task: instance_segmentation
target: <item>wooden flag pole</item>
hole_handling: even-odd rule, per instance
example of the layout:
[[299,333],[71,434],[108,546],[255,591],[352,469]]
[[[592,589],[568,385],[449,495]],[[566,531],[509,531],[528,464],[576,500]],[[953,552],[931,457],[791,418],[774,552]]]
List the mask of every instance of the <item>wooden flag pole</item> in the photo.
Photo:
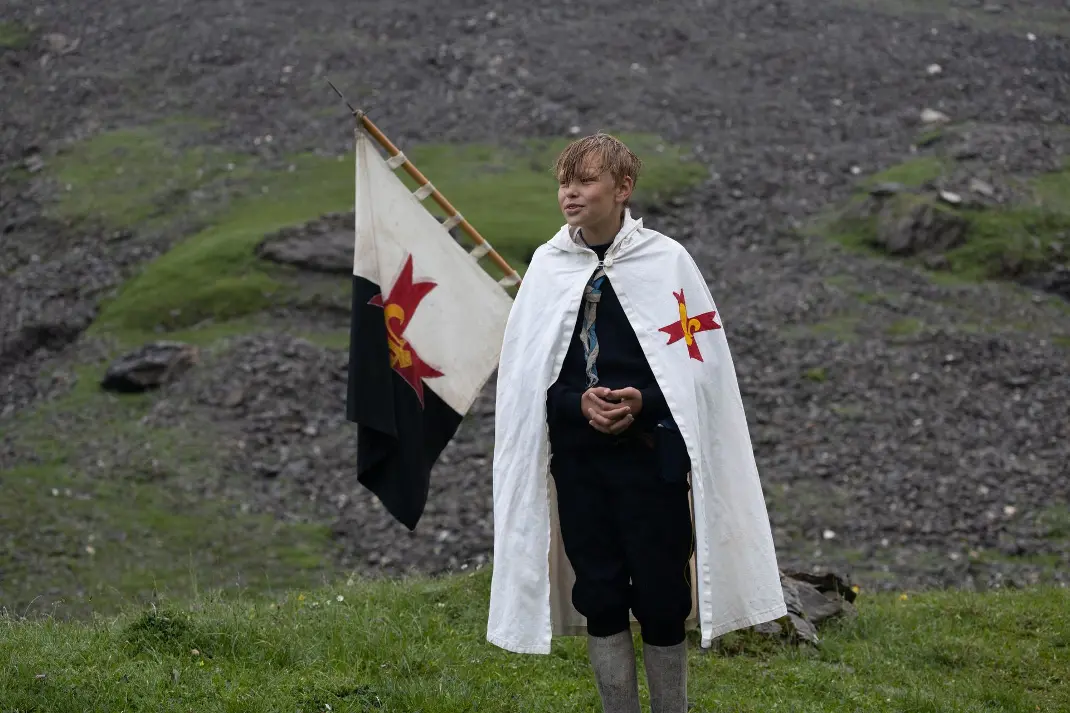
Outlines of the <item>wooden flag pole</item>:
[[[448,217],[458,221],[457,223],[475,242],[486,250],[486,254],[506,275],[501,281],[504,286],[521,284],[520,275],[508,263],[490,244],[452,205],[432,183],[430,195],[446,213]],[[354,108],[346,102],[353,114],[367,132],[387,151],[391,158],[398,156],[401,152],[368,117],[366,113]],[[421,189],[431,183],[415,166],[408,158],[404,156],[404,161],[401,165],[410,176],[416,181]],[[335,91],[342,96],[338,89],[331,84]]]

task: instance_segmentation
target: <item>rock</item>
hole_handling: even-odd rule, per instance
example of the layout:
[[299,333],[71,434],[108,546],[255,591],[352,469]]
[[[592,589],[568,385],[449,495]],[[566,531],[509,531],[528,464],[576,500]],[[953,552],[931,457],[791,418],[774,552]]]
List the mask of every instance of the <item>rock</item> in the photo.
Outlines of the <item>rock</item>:
[[806,573],[781,573],[781,581],[788,615],[776,621],[753,627],[757,633],[797,643],[819,644],[820,639],[818,631],[821,624],[833,619],[845,616],[854,617],[857,613],[853,605],[856,594],[841,578],[833,574],[817,575]]
[[857,594],[848,582],[835,573],[829,572],[819,575],[801,571],[792,571],[784,574],[788,578],[813,585],[820,593],[833,593],[852,603],[855,601]]
[[29,173],[37,173],[45,167],[45,163],[39,154],[35,153],[25,159],[24,166]]
[[941,74],[943,70],[940,64],[934,63],[927,66],[927,73],[931,76],[937,75]]
[[775,637],[779,637],[783,634],[784,628],[776,621],[768,621],[753,627],[754,631],[760,634]]
[[980,158],[982,154],[981,150],[973,145],[968,143],[955,147],[950,153],[952,158],[958,161],[965,161]]
[[57,55],[65,55],[74,52],[80,44],[80,39],[76,38],[72,40],[65,35],[57,32],[45,34],[42,39],[48,52]]
[[950,117],[942,112],[929,108],[927,108],[922,111],[920,117],[923,124],[933,124],[946,123],[950,121]]
[[940,190],[938,194],[940,199],[948,204],[957,206],[962,204],[963,198],[957,193],[945,190]]
[[281,470],[280,466],[276,464],[263,463],[258,461],[253,463],[251,466],[252,470],[262,477],[267,478],[274,478],[278,476]]
[[[41,378],[44,364],[70,349],[98,314],[98,300],[106,296],[121,279],[123,265],[139,250],[144,258],[154,255],[148,240],[117,247],[108,245],[99,230],[85,226],[73,226],[35,214],[34,202],[19,190],[7,192],[0,185],[0,228],[6,232],[0,238],[3,248],[0,252],[0,412],[14,403],[13,412],[29,404],[31,400],[65,390],[69,385]],[[78,345],[72,353],[92,364],[98,349],[90,339]],[[34,141],[29,143],[24,159],[37,152]]]
[[928,269],[936,271],[945,271],[950,269],[951,265],[949,258],[943,254],[934,254],[926,257],[924,261],[925,267]]
[[1021,254],[1014,252],[1006,252],[999,258],[1001,275],[1013,277],[1022,275],[1025,270],[1024,258]]
[[126,393],[133,392],[141,392],[162,386],[175,380],[197,362],[199,352],[195,346],[177,342],[165,341],[157,341],[143,346],[119,358],[108,369],[101,383],[101,387],[106,390]]
[[352,274],[353,264],[354,237],[352,229],[276,236],[267,238],[258,245],[255,252],[261,258],[275,262],[292,265],[309,271],[345,274]]
[[995,189],[992,185],[982,180],[975,178],[971,178],[969,184],[969,190],[987,198],[994,198],[996,194]]
[[881,198],[887,197],[901,193],[909,192],[910,189],[905,184],[894,182],[883,182],[871,188],[869,192],[871,196]]
[[1056,265],[1049,269],[1026,277],[1021,281],[1026,285],[1056,295],[1070,302],[1070,266],[1064,265]]
[[[258,257],[278,263],[292,265],[305,270],[337,274],[351,274],[353,264],[354,230],[354,217],[352,213],[325,216],[300,226],[287,228],[266,237],[258,244],[254,251]],[[448,231],[455,241],[460,241],[459,229],[455,227]],[[440,216],[434,216],[441,224],[445,219]]]
[[229,391],[222,404],[228,408],[235,408],[240,405],[245,399],[245,393],[243,388],[239,387],[235,387]]
[[50,313],[38,315],[38,321],[17,326],[21,327],[8,333],[0,332],[0,367],[5,367],[18,362],[39,350],[55,351],[75,341],[91,322],[91,316],[84,310],[71,310],[64,312],[54,309]]
[[944,252],[961,244],[965,240],[969,224],[967,220],[949,209],[943,208],[929,200],[905,196],[897,200],[886,201],[879,212],[876,240],[878,246],[893,255],[912,255],[924,252]]

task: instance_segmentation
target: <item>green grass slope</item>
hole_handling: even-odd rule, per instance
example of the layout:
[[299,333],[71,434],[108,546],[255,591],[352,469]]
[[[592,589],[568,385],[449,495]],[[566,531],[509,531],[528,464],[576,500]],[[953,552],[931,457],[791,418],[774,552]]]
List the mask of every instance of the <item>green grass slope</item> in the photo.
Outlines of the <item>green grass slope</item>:
[[[1070,163],[1062,169],[1046,173],[1018,182],[1026,198],[1015,203],[993,208],[952,207],[927,194],[903,193],[884,199],[896,214],[905,216],[920,203],[928,203],[934,210],[957,215],[968,222],[965,242],[946,252],[946,268],[939,273],[942,278],[973,281],[1011,279],[1067,261],[1065,241],[1070,232]],[[860,210],[865,204],[869,189],[883,183],[896,183],[915,189],[938,179],[953,168],[951,161],[937,154],[911,159],[867,178],[845,205],[820,217],[809,231],[830,238],[849,248],[883,255],[876,241],[878,215]],[[921,257],[908,258],[920,265]]]
[[33,35],[31,29],[20,24],[4,20],[0,20],[0,51],[11,49],[12,50],[22,49],[28,46],[32,39]]
[[[266,235],[288,225],[299,224],[327,213],[353,210],[354,168],[352,157],[293,156],[279,162],[280,168],[266,168],[255,161],[196,144],[202,124],[191,120],[175,121],[162,126],[142,127],[100,135],[58,156],[51,166],[51,176],[62,189],[54,213],[68,219],[96,219],[117,227],[141,229],[192,215],[207,226],[149,265],[106,303],[93,331],[147,335],[160,328],[169,330],[244,317],[294,297],[294,287],[286,272],[253,256],[254,246]],[[567,139],[525,141],[510,147],[491,144],[441,145],[433,144],[401,147],[417,167],[512,265],[522,271],[533,250],[552,235],[563,222],[556,201],[556,184],[550,171],[555,155],[567,144]],[[706,168],[688,158],[685,150],[647,134],[625,134],[621,137],[644,159],[645,167],[636,190],[637,204],[658,202],[686,190],[707,178]],[[407,174],[399,170],[408,186],[416,187]],[[432,213],[440,211],[433,201],[426,201]]]
[[[205,596],[187,608],[169,605],[125,612],[119,617],[80,623],[0,619],[0,699],[11,713],[52,710],[176,713],[419,711],[425,713],[484,711],[527,713],[600,710],[582,639],[558,639],[550,656],[520,656],[497,649],[484,641],[490,575],[485,570],[464,576],[396,582],[356,582],[269,599]],[[977,594],[948,592],[859,598],[859,617],[829,626],[817,651],[782,648],[751,635],[729,635],[718,653],[690,649],[689,692],[694,711],[823,713],[966,713],[1058,711],[1070,709],[1070,679],[1066,663],[1070,641],[1070,593],[1063,588]],[[648,694],[640,672],[643,705]]]
[[96,388],[103,365],[93,364],[77,369],[77,383],[68,395],[42,405],[2,433],[18,451],[27,455],[24,465],[0,472],[0,608],[15,612],[74,617],[113,613],[130,604],[155,601],[161,597],[190,598],[201,588],[230,587],[257,594],[313,584],[334,576],[328,526],[281,522],[245,511],[240,500],[217,496],[204,498],[203,491],[217,492],[226,475],[219,462],[223,437],[209,425],[185,418],[178,426],[163,428],[143,424],[157,399],[150,395],[111,395]]

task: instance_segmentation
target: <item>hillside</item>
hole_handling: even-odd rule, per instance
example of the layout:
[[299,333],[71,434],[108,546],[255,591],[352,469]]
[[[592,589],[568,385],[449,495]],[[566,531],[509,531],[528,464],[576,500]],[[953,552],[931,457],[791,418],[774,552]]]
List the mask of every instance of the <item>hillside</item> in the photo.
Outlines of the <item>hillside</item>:
[[[602,129],[626,135],[647,162],[638,211],[650,226],[681,239],[695,255],[721,308],[738,369],[781,562],[785,568],[840,572],[870,591],[1065,585],[1070,571],[1070,86],[1070,18],[1061,0],[1033,0],[986,10],[973,3],[862,0],[690,3],[670,11],[650,3],[406,3],[313,3],[207,3],[116,0],[103,6],[9,0],[0,29],[0,488],[0,609],[79,618],[217,588],[270,596],[358,576],[457,573],[490,563],[492,383],[435,470],[428,512],[415,534],[401,528],[355,483],[353,429],[344,420],[348,295],[344,274],[272,262],[257,247],[280,234],[302,240],[344,229],[352,198],[352,118],[325,82],[329,77],[387,133],[483,233],[518,265],[558,226],[548,162],[569,137]],[[158,392],[117,395],[98,387],[113,360],[156,339],[196,346],[193,367]]]

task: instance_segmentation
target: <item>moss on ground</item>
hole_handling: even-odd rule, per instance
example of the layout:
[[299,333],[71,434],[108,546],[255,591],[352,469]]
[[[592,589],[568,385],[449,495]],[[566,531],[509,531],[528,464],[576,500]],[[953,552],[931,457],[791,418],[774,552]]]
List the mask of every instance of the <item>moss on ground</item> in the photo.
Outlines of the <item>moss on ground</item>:
[[[65,617],[112,613],[126,604],[196,596],[199,589],[232,588],[253,592],[282,591],[315,583],[329,568],[329,533],[326,526],[280,523],[269,517],[244,513],[238,503],[200,500],[170,480],[166,471],[175,468],[183,452],[154,445],[167,434],[149,434],[144,445],[159,460],[159,470],[146,469],[115,480],[78,471],[61,462],[6,471],[0,514],[5,524],[3,553],[0,562],[6,580],[0,585],[0,605],[21,613],[29,609]],[[162,482],[137,482],[135,477],[160,478]]]
[[1070,542],[1070,504],[1064,503],[1053,503],[1036,516],[1036,524],[1046,539]]
[[195,595],[198,589],[224,588],[256,593],[306,586],[319,582],[334,562],[327,526],[284,523],[246,511],[241,502],[222,498],[205,499],[202,493],[227,475],[221,471],[217,434],[188,420],[173,428],[148,427],[141,421],[155,403],[153,395],[113,395],[97,388],[103,365],[85,365],[76,369],[77,383],[66,396],[42,404],[4,432],[18,452],[34,454],[24,465],[4,471],[0,518],[4,525],[0,540],[0,607],[19,612],[34,611],[69,616],[112,613],[130,602],[156,601],[165,596],[184,598]]
[[17,22],[5,21],[0,21],[0,50],[9,49],[21,49],[27,47],[31,41],[33,36],[32,31],[27,27]]
[[[1053,245],[1070,235],[1070,203],[1060,204],[1043,202],[1034,207],[1025,207],[1002,211],[964,211],[970,222],[969,236],[965,244],[946,253],[953,271],[970,278],[979,279],[1011,277],[1047,267],[1052,264]],[[1061,180],[1070,181],[1070,171],[1065,171]]]
[[[253,256],[254,247],[266,234],[331,212],[351,212],[354,192],[353,160],[309,155],[290,157],[283,169],[267,170],[251,161],[202,147],[174,148],[179,132],[152,126],[103,134],[67,152],[50,167],[55,177],[65,187],[55,211],[68,218],[98,218],[116,226],[139,227],[151,222],[170,220],[189,207],[195,194],[208,226],[147,266],[104,305],[93,330],[147,334],[154,331],[186,328],[208,320],[219,322],[240,318],[293,298],[296,288],[283,271]],[[556,204],[556,185],[550,172],[553,159],[568,140],[530,141],[507,147],[487,144],[461,145],[422,145],[402,148],[414,163],[497,249],[521,272],[534,249],[552,235],[563,222]],[[636,190],[637,205],[656,203],[696,185],[708,175],[704,166],[686,159],[684,150],[643,134],[621,135],[644,159],[645,167]],[[186,122],[186,144],[195,140],[197,125]],[[224,188],[229,199],[224,203],[210,198]],[[411,188],[416,186],[405,172],[398,173]]]
[[930,181],[934,181],[944,175],[948,168],[947,163],[941,158],[937,156],[921,156],[903,162],[868,177],[860,183],[867,188],[883,183],[899,183],[909,187],[919,187]]
[[[907,213],[921,203],[927,203],[937,210],[955,214],[965,219],[968,225],[965,242],[946,252],[947,269],[933,274],[939,279],[975,281],[994,279],[1013,279],[1050,266],[1058,261],[1066,261],[1057,248],[1062,244],[1064,256],[1068,248],[1066,243],[1070,230],[1070,164],[1061,170],[1043,174],[1024,182],[1029,199],[1019,203],[996,208],[954,208],[926,195],[904,193],[885,198],[890,210]],[[868,178],[843,207],[819,219],[811,230],[850,248],[884,254],[876,243],[878,216],[858,210],[867,199],[867,192],[872,186],[886,182],[896,182],[914,188],[940,176],[944,170],[942,160],[934,157],[923,157],[911,160]],[[909,259],[921,265],[919,257]]]
[[320,346],[330,349],[348,349],[350,342],[350,335],[348,329],[338,329],[336,330],[324,331],[308,333],[302,333],[300,336]]
[[924,322],[916,318],[902,318],[889,325],[886,331],[889,336],[896,337],[906,337],[915,336],[923,331],[925,326]]
[[59,198],[49,209],[50,216],[67,221],[95,221],[111,227],[142,230],[162,226],[178,217],[187,218],[192,215],[205,219],[220,209],[217,198],[226,188],[249,181],[254,174],[254,163],[250,157],[198,144],[199,137],[213,125],[196,119],[175,119],[158,124],[105,132],[58,153],[47,165],[47,173],[59,190]]
[[785,330],[785,336],[789,339],[796,339],[816,337],[844,342],[852,342],[859,339],[859,329],[863,322],[863,318],[860,314],[850,313],[844,313],[818,322],[794,325]]

